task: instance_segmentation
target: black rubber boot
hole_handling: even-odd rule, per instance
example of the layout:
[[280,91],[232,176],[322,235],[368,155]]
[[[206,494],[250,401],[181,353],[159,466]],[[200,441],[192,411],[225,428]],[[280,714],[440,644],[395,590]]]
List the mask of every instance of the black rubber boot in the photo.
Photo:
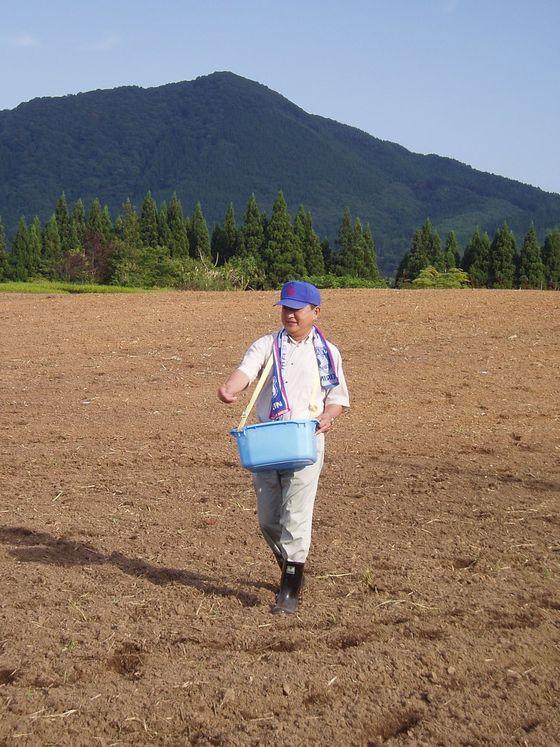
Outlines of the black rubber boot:
[[272,610],[272,614],[294,614],[298,607],[298,597],[302,585],[304,568],[304,563],[298,563],[290,561],[285,561],[283,568],[280,588],[276,598],[276,602]]

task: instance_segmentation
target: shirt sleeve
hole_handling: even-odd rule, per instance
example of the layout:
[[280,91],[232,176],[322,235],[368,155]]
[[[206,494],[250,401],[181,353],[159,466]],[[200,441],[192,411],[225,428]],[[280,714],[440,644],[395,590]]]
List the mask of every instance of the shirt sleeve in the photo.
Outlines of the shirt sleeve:
[[273,335],[265,335],[254,342],[246,352],[242,361],[238,369],[248,376],[250,385],[256,379],[267,361],[272,351],[272,347]]
[[342,360],[340,352],[334,345],[327,343],[331,351],[337,377],[339,381],[338,385],[328,390],[325,400],[325,406],[332,404],[342,405],[346,410],[350,405],[349,394],[342,365]]

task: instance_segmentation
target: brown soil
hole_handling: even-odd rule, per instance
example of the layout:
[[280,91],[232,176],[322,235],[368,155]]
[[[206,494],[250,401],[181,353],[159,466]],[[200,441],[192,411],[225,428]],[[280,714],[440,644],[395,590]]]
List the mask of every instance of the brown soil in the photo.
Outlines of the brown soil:
[[10,745],[381,745],[553,745],[560,735],[560,412],[560,294],[550,292],[325,291],[323,329],[342,350],[353,406],[328,437],[327,457],[319,492],[307,584],[299,616],[279,619],[269,614],[279,570],[258,533],[249,474],[238,466],[235,445],[227,433],[241,413],[242,401],[229,408],[218,402],[214,392],[254,338],[278,325],[273,293],[52,296],[1,295],[0,468],[0,744]]

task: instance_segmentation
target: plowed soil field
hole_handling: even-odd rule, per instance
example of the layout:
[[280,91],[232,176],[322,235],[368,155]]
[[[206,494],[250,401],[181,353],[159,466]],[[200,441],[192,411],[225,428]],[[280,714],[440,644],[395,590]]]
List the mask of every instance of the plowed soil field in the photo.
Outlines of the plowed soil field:
[[46,296],[0,295],[0,745],[547,745],[560,742],[560,294],[551,292],[346,290],[325,291],[321,326],[342,352],[353,405],[328,436],[326,462],[319,490],[306,586],[298,616],[278,618],[270,614],[279,571],[258,531],[250,475],[239,466],[230,435],[247,397],[228,407],[217,400],[215,391],[255,337],[279,326],[273,292]]

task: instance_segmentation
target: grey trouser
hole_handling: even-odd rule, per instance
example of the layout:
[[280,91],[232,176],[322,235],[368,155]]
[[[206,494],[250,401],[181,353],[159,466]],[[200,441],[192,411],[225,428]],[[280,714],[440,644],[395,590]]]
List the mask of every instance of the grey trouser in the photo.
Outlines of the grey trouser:
[[253,473],[253,483],[257,498],[258,518],[261,531],[265,539],[273,551],[291,562],[305,563],[310,547],[313,511],[318,482],[324,459],[324,450],[320,449],[318,453],[317,461],[313,464],[298,470],[276,470]]

